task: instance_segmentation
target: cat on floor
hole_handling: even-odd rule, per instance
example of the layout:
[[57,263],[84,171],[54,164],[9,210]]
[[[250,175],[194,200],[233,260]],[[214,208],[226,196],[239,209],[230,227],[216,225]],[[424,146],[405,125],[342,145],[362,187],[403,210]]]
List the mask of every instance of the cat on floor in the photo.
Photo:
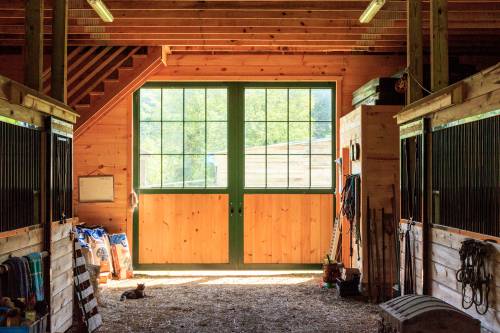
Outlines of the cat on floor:
[[137,289],[125,291],[121,296],[120,301],[124,301],[126,299],[137,299],[146,297],[145,292],[145,284],[138,284],[136,288]]

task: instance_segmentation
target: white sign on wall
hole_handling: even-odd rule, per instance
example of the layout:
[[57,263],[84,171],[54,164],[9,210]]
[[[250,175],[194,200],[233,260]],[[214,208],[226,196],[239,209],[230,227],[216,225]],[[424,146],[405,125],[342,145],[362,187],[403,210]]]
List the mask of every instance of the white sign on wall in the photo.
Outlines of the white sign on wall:
[[114,178],[112,175],[108,176],[100,175],[98,176],[79,176],[79,202],[85,203],[86,202],[114,202]]

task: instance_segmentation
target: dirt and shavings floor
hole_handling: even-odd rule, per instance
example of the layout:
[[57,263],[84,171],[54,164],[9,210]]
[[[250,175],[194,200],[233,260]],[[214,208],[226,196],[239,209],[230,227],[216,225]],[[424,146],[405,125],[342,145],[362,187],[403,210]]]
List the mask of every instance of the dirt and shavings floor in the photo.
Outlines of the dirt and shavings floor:
[[[378,312],[376,307],[359,301],[338,299],[334,291],[319,288],[321,277],[317,274],[257,276],[189,276],[143,277],[125,281],[111,281],[101,289],[101,299],[105,307],[100,308],[103,317],[104,325],[98,332],[254,332],[353,332],[360,333],[377,331]],[[144,299],[119,301],[122,291],[133,288],[138,283],[145,283],[147,293],[150,297]]]

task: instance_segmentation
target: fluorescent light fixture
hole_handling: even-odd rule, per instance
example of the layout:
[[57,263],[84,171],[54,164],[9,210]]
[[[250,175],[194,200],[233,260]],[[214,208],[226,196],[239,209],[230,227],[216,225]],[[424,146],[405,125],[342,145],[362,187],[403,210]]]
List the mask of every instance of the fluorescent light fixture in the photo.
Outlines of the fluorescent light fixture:
[[87,0],[88,4],[91,6],[101,19],[105,22],[113,22],[114,18],[113,16],[107,7],[102,0]]
[[359,19],[360,23],[369,23],[378,12],[383,6],[385,4],[386,0],[372,0],[368,6],[362,14]]

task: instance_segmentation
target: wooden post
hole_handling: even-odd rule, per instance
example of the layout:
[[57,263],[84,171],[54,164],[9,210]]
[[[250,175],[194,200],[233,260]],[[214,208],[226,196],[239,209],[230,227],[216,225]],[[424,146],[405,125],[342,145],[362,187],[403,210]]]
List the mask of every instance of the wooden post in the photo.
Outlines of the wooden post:
[[43,0],[26,0],[25,5],[25,52],[24,67],[24,83],[28,86],[39,91],[43,90],[42,82],[43,62],[43,17],[44,7]]
[[67,101],[67,36],[68,0],[53,0],[53,7],[52,42],[51,84],[51,96],[65,104]]
[[430,12],[431,56],[431,90],[434,92],[448,86],[449,77],[448,58],[448,30],[447,25],[448,15],[447,0],[430,0]]
[[417,80],[421,85],[423,82],[423,55],[422,32],[421,0],[407,0],[407,65],[409,74],[408,81],[407,104],[410,104],[423,97],[422,89],[415,80]]
[[431,295],[432,270],[431,241],[432,194],[432,133],[429,118],[422,118],[422,127],[423,131],[422,136],[422,147],[420,147],[422,154],[421,166],[422,170],[422,181],[421,185],[422,191],[422,207],[420,207],[422,211],[422,278],[422,293],[425,295]]

